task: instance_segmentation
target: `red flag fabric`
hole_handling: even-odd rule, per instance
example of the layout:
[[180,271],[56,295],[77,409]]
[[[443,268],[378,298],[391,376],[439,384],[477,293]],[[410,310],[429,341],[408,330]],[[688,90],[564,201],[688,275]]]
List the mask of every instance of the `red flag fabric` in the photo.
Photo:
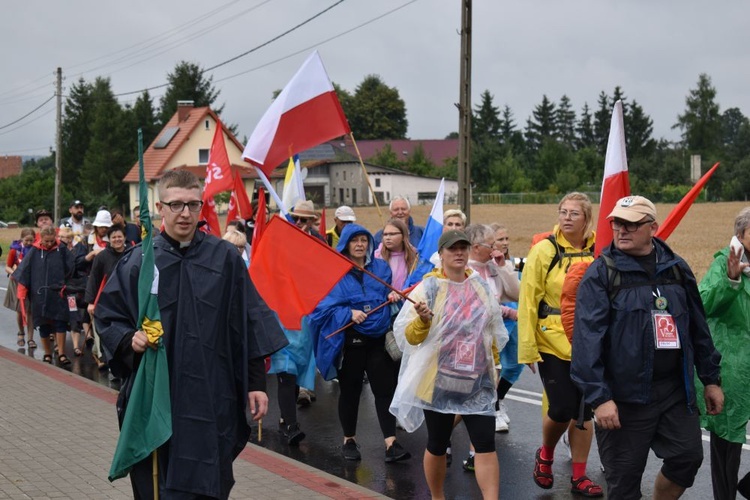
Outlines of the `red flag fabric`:
[[259,241],[266,226],[267,216],[267,211],[264,188],[258,188],[258,209],[256,214],[251,246],[252,252],[252,257],[254,257]]
[[252,216],[252,206],[245,189],[244,183],[239,172],[238,171],[234,171],[233,189],[230,198],[228,211],[226,220],[227,224],[236,219],[240,219],[249,220]]
[[204,232],[210,234],[212,234],[217,237],[221,237],[219,221],[213,196],[207,198],[204,192],[203,199],[204,203],[200,215],[200,220],[204,221],[207,223],[199,228]]
[[349,126],[337,96],[317,51],[314,51],[308,58],[264,114],[249,139],[242,156],[244,160],[258,167],[269,177],[272,171],[288,157],[350,132]]
[[326,232],[327,230],[325,212],[325,206],[324,204],[321,208],[320,223],[320,230],[319,232],[323,238],[327,240]]
[[660,226],[655,235],[665,241],[676,228],[715,171],[719,167],[718,161],[691,189],[675,207]]
[[253,281],[258,291],[270,308],[276,311],[282,324],[288,329],[300,330],[302,316],[309,314],[343,276],[353,267],[353,263],[320,240],[304,232],[289,222],[279,217],[273,217],[264,230],[252,257],[250,272]]
[[595,255],[598,256],[602,249],[610,244],[613,238],[612,230],[607,217],[614,208],[617,200],[630,195],[630,188],[626,152],[622,103],[619,99],[613,109],[605,162],[605,166],[600,199],[600,203],[596,235]]
[[232,189],[233,183],[232,171],[226,148],[222,123],[217,119],[216,127],[209,156],[209,162],[207,166],[204,193],[204,197],[212,197],[216,194]]

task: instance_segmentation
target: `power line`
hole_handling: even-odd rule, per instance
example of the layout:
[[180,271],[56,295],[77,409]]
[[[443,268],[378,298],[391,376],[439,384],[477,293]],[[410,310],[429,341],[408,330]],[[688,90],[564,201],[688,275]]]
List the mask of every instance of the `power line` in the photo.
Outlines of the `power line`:
[[250,73],[290,58],[297,55],[341,37],[381,19],[419,0],[411,0],[378,16],[358,25],[333,36],[284,56],[263,64],[235,74],[215,80],[215,83],[217,83]]
[[41,108],[57,96],[54,94],[48,98],[48,99],[38,106],[26,114],[19,118],[13,121],[2,126],[0,126],[0,130],[7,128],[15,124],[24,119],[35,112]]
[[[201,74],[202,74],[234,61],[251,53],[285,36],[310,22],[335,7],[344,2],[346,0],[338,0],[336,3],[321,11],[316,14],[279,35],[239,55],[222,62],[209,68],[202,70]],[[168,82],[163,84],[146,88],[140,90],[121,93],[113,95],[116,97],[135,94],[166,87],[170,84]]]
[[6,135],[26,126],[42,118],[47,116],[53,112],[56,108],[52,108],[44,113],[18,126],[4,132],[0,132],[0,136]]

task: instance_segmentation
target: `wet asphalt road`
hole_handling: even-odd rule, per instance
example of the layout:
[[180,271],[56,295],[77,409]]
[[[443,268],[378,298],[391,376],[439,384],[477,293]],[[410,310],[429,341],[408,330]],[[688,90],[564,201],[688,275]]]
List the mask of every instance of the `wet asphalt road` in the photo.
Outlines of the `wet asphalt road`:
[[[299,424],[307,436],[298,447],[289,447],[278,432],[279,411],[276,402],[276,376],[268,376],[270,410],[263,422],[262,446],[393,498],[404,499],[430,499],[423,473],[421,460],[426,442],[426,433],[424,426],[412,434],[399,430],[396,437],[413,456],[410,460],[394,464],[384,464],[384,443],[377,424],[372,395],[368,385],[363,389],[357,439],[363,459],[360,463],[344,461],[340,449],[343,439],[337,416],[338,385],[318,379],[316,387],[317,399],[310,407],[298,409]],[[552,490],[542,490],[533,483],[532,476],[534,451],[541,445],[541,384],[537,376],[526,369],[520,380],[511,390],[505,401],[511,418],[510,433],[495,434],[501,473],[500,498],[517,499],[549,499],[580,498],[569,491],[570,461],[562,444],[557,448],[554,468],[555,484]],[[446,496],[453,499],[475,499],[481,496],[472,473],[465,472],[460,465],[468,452],[469,443],[465,428],[461,424],[454,432],[452,442],[454,458],[446,478]],[[113,380],[107,371],[99,371],[87,350],[81,358],[74,357],[71,340],[68,335],[66,351],[73,363],[65,369],[115,389],[119,389],[119,381]],[[0,306],[0,345],[27,354],[41,362],[42,349],[30,350],[17,347],[15,313]],[[694,486],[682,497],[686,499],[712,499],[710,478],[708,442],[704,439],[704,461]],[[642,484],[644,499],[652,496],[652,485],[660,464],[652,453]],[[604,476],[599,467],[598,454],[594,443],[587,472],[594,481],[604,484]],[[741,476],[750,468],[750,456],[747,445],[742,457]],[[3,274],[0,278],[0,297],[4,298],[7,279]],[[258,438],[254,431],[253,442]]]

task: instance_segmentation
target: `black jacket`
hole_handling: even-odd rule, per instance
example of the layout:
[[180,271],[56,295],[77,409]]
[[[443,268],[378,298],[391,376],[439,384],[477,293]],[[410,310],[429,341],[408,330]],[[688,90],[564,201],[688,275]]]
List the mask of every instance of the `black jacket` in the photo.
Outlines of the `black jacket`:
[[102,283],[112,272],[117,263],[124,254],[124,252],[117,252],[108,245],[106,249],[96,255],[93,261],[88,279],[84,300],[88,304],[94,304]]
[[[583,393],[587,403],[595,407],[607,401],[647,404],[649,399],[654,368],[654,334],[651,315],[654,305],[654,284],[631,286],[635,283],[650,281],[648,275],[635,259],[616,249],[613,244],[602,252],[611,256],[621,279],[621,287],[610,300],[610,278],[605,261],[601,258],[594,261],[586,272],[578,288],[576,300],[571,377]],[[680,266],[681,283],[673,279],[671,284],[659,284],[658,289],[668,302],[668,312],[673,316],[678,330],[682,353],[682,377],[689,407],[695,406],[694,367],[703,385],[717,384],[719,380],[721,356],[714,347],[694,275],[685,261],[674,253],[663,241],[653,238],[657,255],[656,280],[663,279],[666,275],[673,276],[672,265]]]
[[[166,488],[219,498],[226,498],[233,483],[232,462],[248,442],[249,430],[245,415],[248,390],[265,390],[265,374],[262,358],[285,346],[287,342],[276,317],[255,290],[241,256],[230,243],[197,231],[189,247],[180,249],[161,235],[153,239],[155,262],[158,271],[158,301],[164,333],[162,338],[168,358],[173,433],[170,439],[166,471]],[[130,345],[138,317],[138,281],[142,259],[142,247],[138,245],[124,255],[110,276],[98,301],[94,318],[111,371],[125,379],[118,402],[118,412],[127,411],[127,400],[140,356],[134,354]]]
[[65,282],[74,274],[74,256],[68,248],[57,244],[50,249],[43,248],[40,243],[36,242],[26,255],[12,276],[15,281],[28,289],[28,296],[32,305],[34,324],[38,325],[51,320],[68,322],[70,317],[67,298],[60,295],[60,291]]

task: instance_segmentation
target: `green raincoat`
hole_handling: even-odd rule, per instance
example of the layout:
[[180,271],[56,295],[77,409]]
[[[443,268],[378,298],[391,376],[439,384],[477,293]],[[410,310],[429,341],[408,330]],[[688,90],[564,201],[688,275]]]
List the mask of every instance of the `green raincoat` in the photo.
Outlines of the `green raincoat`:
[[702,396],[703,388],[702,384],[696,383],[698,402],[701,412],[701,425],[725,440],[736,443],[746,443],[746,426],[750,417],[750,341],[750,278],[741,273],[739,285],[731,283],[727,276],[727,260],[729,246],[714,254],[715,259],[699,286],[700,293],[715,346],[722,356],[721,365],[722,388],[725,396],[724,408],[721,414],[714,416],[707,415],[705,411],[705,403]]

